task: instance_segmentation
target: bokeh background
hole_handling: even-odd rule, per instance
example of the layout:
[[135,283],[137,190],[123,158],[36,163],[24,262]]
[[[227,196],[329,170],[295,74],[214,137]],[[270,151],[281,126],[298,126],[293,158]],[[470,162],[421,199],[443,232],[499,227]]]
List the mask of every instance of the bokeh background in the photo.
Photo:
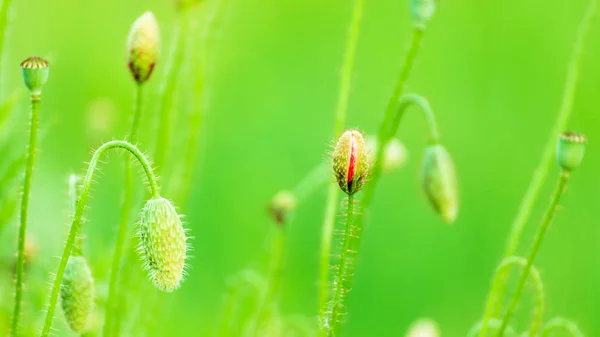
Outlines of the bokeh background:
[[[373,207],[373,216],[366,229],[343,334],[349,337],[402,336],[411,322],[420,317],[431,317],[439,323],[443,336],[463,336],[480,317],[492,274],[502,253],[509,228],[553,124],[561,99],[566,66],[588,0],[442,1],[426,33],[425,40],[407,89],[427,96],[438,117],[444,143],[454,156],[460,178],[461,202],[459,218],[453,226],[444,225],[428,205],[418,182],[418,170],[428,129],[418,113],[408,113],[398,133],[408,150],[408,165],[381,180]],[[194,237],[190,274],[183,286],[165,301],[161,316],[154,317],[158,336],[213,336],[228,278],[243,269],[264,270],[273,224],[265,207],[275,192],[292,187],[325,157],[332,140],[331,132],[342,58],[352,5],[350,0],[230,0],[210,40],[207,108],[199,160],[193,179],[191,199],[182,206]],[[1,74],[3,96],[22,86],[18,63],[32,54],[48,57],[52,64],[50,79],[43,96],[41,124],[44,136],[39,148],[31,200],[30,233],[37,243],[37,254],[26,280],[26,292],[37,293],[41,303],[28,302],[23,321],[39,329],[49,284],[62,250],[67,226],[66,183],[69,173],[82,173],[91,151],[104,141],[125,137],[135,89],[126,66],[125,40],[131,24],[145,10],[153,10],[161,26],[163,55],[146,90],[149,100],[140,147],[150,152],[157,136],[149,123],[156,110],[176,13],[169,0],[120,1],[24,0],[14,2]],[[598,92],[600,85],[600,22],[593,26],[582,64],[582,74],[570,127],[586,134],[590,141],[584,164],[575,173],[537,261],[547,290],[547,319],[558,314],[574,319],[588,336],[600,336],[600,229],[598,225],[600,198],[600,122]],[[407,0],[367,1],[356,59],[347,125],[372,134],[377,130],[411,32]],[[286,230],[289,243],[280,305],[284,314],[316,315],[316,286],[320,232],[325,196],[324,187],[300,206]],[[120,212],[122,156],[112,155],[93,191],[85,228],[87,254],[101,288],[106,282]],[[519,252],[523,254],[542,215],[559,169],[554,168],[527,226]],[[193,74],[187,65],[183,71],[175,113],[186,111]],[[16,245],[16,219],[2,232],[4,259],[10,259]],[[522,328],[527,324],[530,311],[526,297],[514,324]],[[59,311],[56,320],[56,336],[69,336]],[[17,107],[17,114],[28,115],[28,102],[24,94]],[[184,154],[177,146],[170,153],[175,166]],[[1,301],[12,305],[12,290],[5,287]],[[22,123],[17,146],[26,143],[26,123]],[[205,9],[195,10],[201,24]]]

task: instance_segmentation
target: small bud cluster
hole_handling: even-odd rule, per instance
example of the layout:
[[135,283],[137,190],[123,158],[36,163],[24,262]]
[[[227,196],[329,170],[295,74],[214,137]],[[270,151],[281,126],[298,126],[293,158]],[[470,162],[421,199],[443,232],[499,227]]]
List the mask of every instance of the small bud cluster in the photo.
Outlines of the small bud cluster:
[[348,195],[352,195],[359,191],[364,185],[368,177],[370,168],[368,153],[363,134],[356,130],[348,130],[342,134],[336,145],[332,156],[333,160],[333,169],[336,180],[340,188]]
[[167,199],[161,198],[149,199],[140,214],[139,230],[140,244],[140,249],[145,268],[148,270],[150,279],[157,288],[163,291],[170,292],[178,288],[183,278],[186,256],[187,258],[187,244],[186,232],[175,208]]
[[89,318],[94,306],[95,293],[94,282],[90,269],[85,258],[81,256],[71,256],[68,261],[62,281],[62,285],[60,291],[61,303],[65,318],[70,328],[75,332],[80,334],[86,330]]

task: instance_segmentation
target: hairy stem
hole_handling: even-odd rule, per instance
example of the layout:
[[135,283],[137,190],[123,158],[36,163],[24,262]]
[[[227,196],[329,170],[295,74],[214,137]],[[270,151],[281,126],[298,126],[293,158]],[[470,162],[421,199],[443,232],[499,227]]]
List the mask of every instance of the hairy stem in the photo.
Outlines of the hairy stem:
[[[566,128],[572,112],[575,93],[579,79],[580,71],[580,66],[583,53],[592,22],[596,16],[598,11],[598,0],[591,0],[589,4],[585,15],[581,22],[572,53],[568,64],[567,73],[562,98],[562,102],[553,128],[547,141],[542,154],[542,158],[534,172],[529,185],[522,200],[515,218],[512,224],[506,245],[504,257],[512,256],[516,252],[525,226],[531,214],[532,209],[539,196],[543,185],[553,164],[555,145],[561,132]],[[502,280],[500,285],[498,296],[503,297],[506,285],[506,280]]]
[[3,54],[4,46],[6,38],[6,29],[8,25],[8,16],[12,0],[2,0],[2,4],[0,10],[0,70],[1,68],[2,58]]
[[[75,212],[78,195],[78,186],[80,178],[77,174],[70,174],[68,182],[68,197],[69,217],[73,216]],[[77,236],[77,238],[73,250],[73,255],[82,255],[83,249],[83,238],[81,234]]]
[[354,195],[348,195],[346,220],[345,225],[345,231],[342,243],[342,248],[340,254],[340,259],[338,265],[333,268],[336,272],[333,282],[333,296],[326,309],[322,318],[319,335],[328,337],[339,336],[341,318],[344,314],[345,300],[350,290],[350,282],[356,262],[355,257],[357,253],[356,249],[359,238],[356,232],[356,228],[353,224],[354,210]]
[[548,337],[552,331],[561,329],[569,333],[573,337],[584,337],[584,335],[575,323],[567,319],[560,317],[556,317],[547,322],[544,326],[540,337]]
[[[118,229],[114,256],[113,257],[110,275],[107,305],[106,306],[105,323],[103,329],[103,336],[107,337],[110,335],[118,336],[120,324],[117,322],[120,320],[119,309],[122,306],[117,306],[118,298],[118,282],[121,269],[121,262],[123,255],[126,242],[128,224],[130,220],[131,211],[133,200],[133,174],[130,160],[125,160],[125,166],[123,192],[123,198],[120,221]],[[131,125],[128,136],[126,140],[134,144],[137,140],[137,135],[143,109],[143,84],[138,84],[136,88],[134,111]]]
[[56,273],[46,314],[45,322],[40,337],[47,337],[50,331],[54,316],[55,309],[64,272],[81,224],[83,213],[93,179],[100,157],[109,150],[114,149],[123,149],[135,157],[142,167],[146,176],[152,197],[156,198],[160,197],[158,184],[149,161],[146,157],[137,147],[126,141],[115,140],[104,144],[95,151],[88,165],[87,171],[82,183],[81,193],[78,199],[74,216],[70,227],[67,241]]
[[[502,261],[497,269],[493,279],[490,294],[486,304],[484,316],[481,322],[481,327],[479,333],[479,337],[486,337],[496,303],[499,299],[496,295],[497,290],[500,283],[507,275],[511,267],[516,266],[524,269],[527,264],[527,259],[514,256],[506,258]],[[541,277],[537,269],[532,264],[530,274],[530,279],[534,285],[536,293],[536,312],[530,328],[530,336],[536,336],[539,329],[542,323],[545,297],[544,294],[544,289]]]
[[31,96],[31,115],[29,139],[22,196],[21,200],[20,217],[18,240],[18,249],[16,273],[15,298],[13,315],[12,316],[10,334],[12,336],[17,336],[22,303],[25,254],[26,232],[29,201],[32,181],[33,169],[34,165],[38,134],[40,100],[40,96]]
[[531,269],[544,237],[546,231],[554,215],[569,178],[569,172],[563,170],[561,174],[555,190],[553,194],[551,202],[546,212],[536,235],[532,246],[529,252],[526,265],[522,269],[516,290],[511,300],[503,317],[501,325],[497,334],[498,337],[502,337],[506,327],[519,301],[522,292]]
[[[339,91],[336,106],[333,134],[334,139],[338,137],[344,130],[352,81],[352,76],[362,20],[365,0],[354,0],[353,11],[342,63]],[[328,298],[329,262],[330,262],[331,244],[339,195],[339,188],[333,183],[328,187],[324,218],[323,222],[321,240],[320,265],[318,291],[318,309],[320,310],[324,308]]]
[[166,67],[166,74],[160,94],[161,99],[157,129],[157,139],[154,157],[155,166],[158,174],[164,171],[164,165],[167,158],[166,157],[171,145],[171,132],[172,113],[179,75],[181,70],[187,46],[190,21],[190,14],[188,10],[180,11],[179,25],[176,34],[174,48],[169,63]]

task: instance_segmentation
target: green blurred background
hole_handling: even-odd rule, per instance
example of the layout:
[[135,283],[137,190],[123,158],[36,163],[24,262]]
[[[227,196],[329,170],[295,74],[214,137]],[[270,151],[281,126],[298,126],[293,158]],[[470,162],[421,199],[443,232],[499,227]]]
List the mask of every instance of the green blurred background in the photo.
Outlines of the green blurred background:
[[[418,183],[418,169],[428,130],[418,113],[407,114],[398,134],[409,150],[409,162],[402,170],[384,178],[378,187],[372,218],[366,229],[343,336],[402,336],[411,322],[423,315],[437,320],[444,336],[463,336],[480,317],[492,274],[502,253],[509,227],[548,137],[560,104],[566,66],[588,0],[525,1],[517,0],[493,1],[460,0],[442,1],[426,33],[424,44],[407,89],[427,97],[438,115],[443,141],[456,159],[461,188],[461,206],[457,223],[446,227],[429,207]],[[244,268],[263,268],[272,225],[265,207],[275,192],[292,186],[324,158],[329,147],[342,58],[352,5],[350,0],[230,0],[211,42],[205,124],[199,164],[195,172],[191,200],[183,207],[194,238],[190,273],[182,288],[168,297],[162,316],[154,318],[160,336],[212,336],[228,278]],[[176,14],[169,0],[121,1],[23,0],[14,2],[2,73],[2,95],[22,86],[18,63],[30,55],[47,56],[53,65],[43,99],[41,125],[45,135],[40,145],[31,202],[30,233],[38,243],[37,270],[28,275],[26,291],[42,292],[44,304],[50,275],[56,268],[67,228],[66,183],[68,173],[82,173],[91,150],[107,140],[125,137],[135,89],[126,67],[125,40],[132,22],[146,10],[153,10],[161,26],[163,56],[147,89],[149,104],[141,148],[150,152],[154,139],[149,118],[155,113]],[[584,165],[575,173],[537,261],[547,288],[547,318],[560,314],[574,319],[588,336],[600,336],[600,229],[598,222],[600,156],[599,151],[600,23],[592,27],[570,128],[586,133],[590,141]],[[347,125],[372,134],[377,130],[411,32],[407,0],[367,1],[360,37]],[[325,195],[324,188],[299,208],[287,230],[288,242],[281,309],[286,314],[316,315],[316,287],[320,233]],[[121,159],[112,161],[97,180],[86,216],[87,253],[99,283],[105,284],[119,217]],[[559,169],[554,168],[530,220],[519,252],[523,254],[540,219]],[[193,73],[185,66],[176,111],[184,111]],[[4,233],[5,253],[14,253],[16,227],[11,225]],[[527,323],[530,311],[526,304],[513,322],[522,329]],[[24,322],[40,327],[42,312],[26,312]],[[68,336],[60,312],[56,318],[57,336]],[[28,103],[24,96],[17,109],[27,115]],[[170,155],[175,162],[184,153],[175,148]],[[26,127],[24,123],[20,141],[25,143]]]

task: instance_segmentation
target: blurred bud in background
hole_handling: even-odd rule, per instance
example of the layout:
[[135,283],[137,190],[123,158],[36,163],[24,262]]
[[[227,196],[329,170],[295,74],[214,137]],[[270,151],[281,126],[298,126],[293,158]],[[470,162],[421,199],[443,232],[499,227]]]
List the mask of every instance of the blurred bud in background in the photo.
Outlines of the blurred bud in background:
[[427,319],[419,319],[411,325],[405,337],[440,337],[441,334],[437,325],[433,320]]

